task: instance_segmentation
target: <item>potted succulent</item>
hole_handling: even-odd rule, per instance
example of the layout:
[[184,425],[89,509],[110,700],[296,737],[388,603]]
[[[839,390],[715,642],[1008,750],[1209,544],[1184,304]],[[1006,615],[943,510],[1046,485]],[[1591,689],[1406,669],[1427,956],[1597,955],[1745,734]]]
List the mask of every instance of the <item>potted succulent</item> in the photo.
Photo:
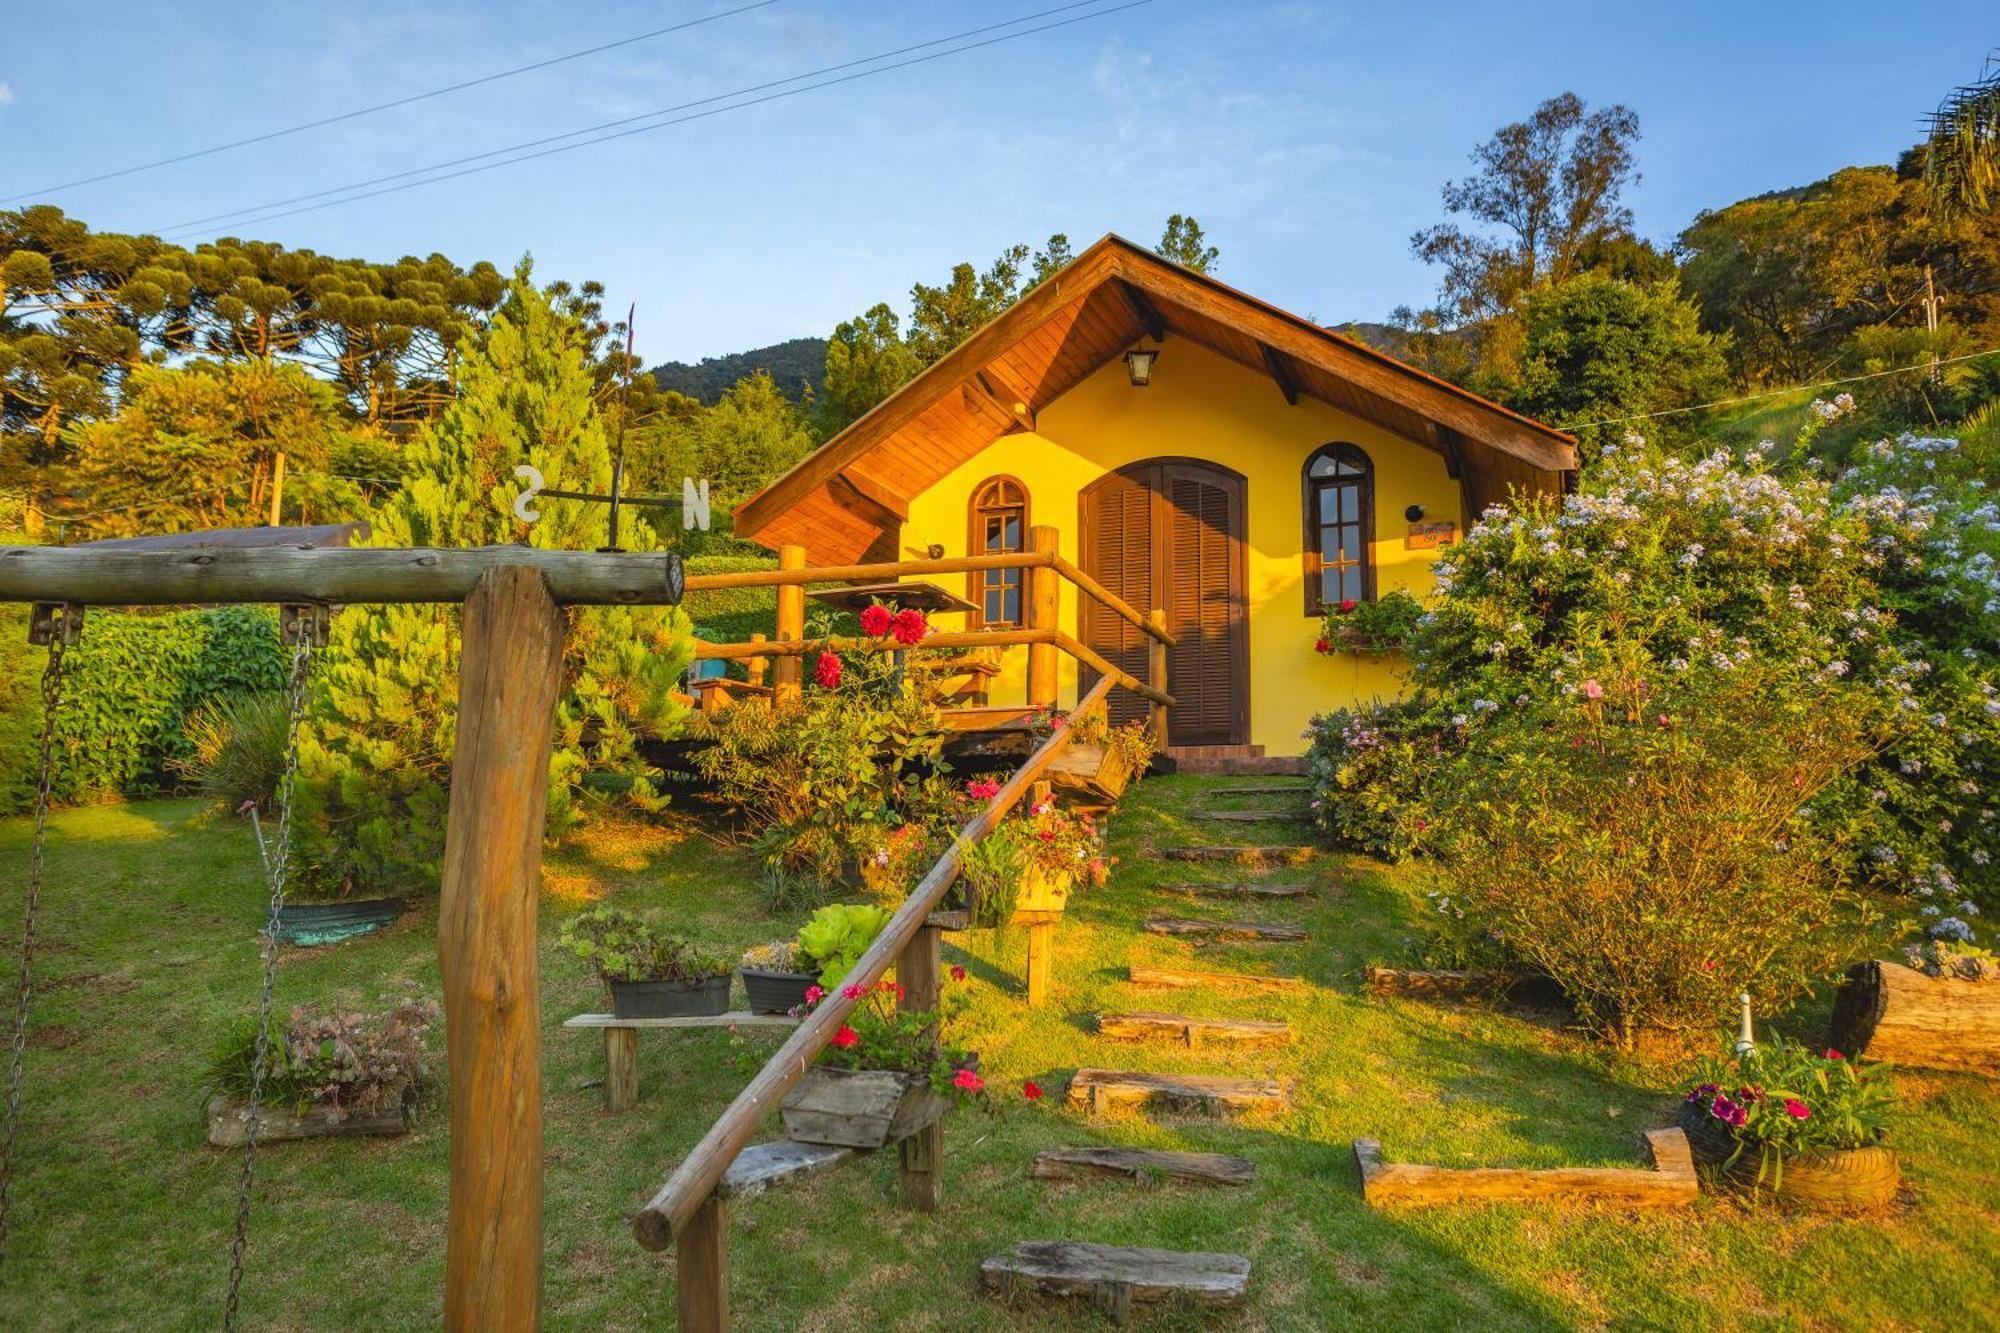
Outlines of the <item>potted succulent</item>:
[[[409,1132],[419,1094],[429,1072],[424,1035],[440,1010],[434,1001],[412,1000],[380,1013],[299,1008],[269,1032],[258,1122],[259,1142],[333,1136],[392,1135]],[[208,1142],[215,1147],[241,1147],[250,1124],[249,1096],[256,1064],[257,1023],[246,1017],[232,1024],[218,1039],[209,1058]]]
[[985,1091],[975,1054],[939,1044],[932,1034],[963,1000],[954,990],[937,1011],[903,1011],[901,986],[886,979],[871,988],[846,987],[841,994],[858,1002],[820,1057],[781,1103],[781,1114],[789,1139],[872,1150],[906,1137],[938,1120],[952,1105],[972,1099]]
[[573,916],[560,931],[560,944],[595,969],[610,991],[615,1018],[654,1018],[712,1016],[728,1012],[732,966],[728,959],[704,951],[682,938],[660,932],[634,913],[610,906],[599,906]]
[[795,941],[797,963],[816,973],[820,987],[830,987],[842,981],[893,915],[884,908],[865,904],[831,904],[819,908],[798,932]]
[[1698,1161],[1718,1168],[1726,1178],[1753,1192],[1766,1191],[1785,1202],[1812,1209],[1849,1210],[1880,1207],[1894,1199],[1900,1180],[1895,1154],[1883,1146],[1884,1126],[1895,1110],[1895,1094],[1884,1065],[1851,1061],[1834,1049],[1819,1052],[1772,1037],[1744,1054],[1708,1061],[1697,1084],[1686,1093],[1677,1116]]
[[739,970],[751,1012],[759,1014],[784,1014],[805,1006],[808,990],[816,985],[818,974],[798,949],[795,941],[783,940],[755,946],[742,955]]

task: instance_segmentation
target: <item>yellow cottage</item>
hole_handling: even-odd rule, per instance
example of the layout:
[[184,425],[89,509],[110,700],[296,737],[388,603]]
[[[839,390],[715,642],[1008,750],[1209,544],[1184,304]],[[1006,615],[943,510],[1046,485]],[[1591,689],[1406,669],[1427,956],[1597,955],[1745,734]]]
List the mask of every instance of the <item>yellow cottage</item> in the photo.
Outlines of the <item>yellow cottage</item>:
[[[1210,764],[1298,756],[1313,713],[1399,692],[1395,660],[1313,651],[1323,604],[1430,588],[1436,548],[1512,490],[1559,492],[1578,466],[1572,438],[1112,235],[1106,237],[735,511],[738,534],[770,546],[801,545],[813,565],[1024,550],[1035,526],[1055,527],[1061,553],[1135,607],[1163,607],[1178,641],[1169,656],[1169,754]],[[1145,676],[1144,641],[1135,629],[1065,586],[1060,625],[1134,675]],[[969,628],[1019,625],[1025,612],[1023,570],[968,574]],[[1020,702],[1025,688],[1018,662],[989,687],[992,703]],[[1063,701],[1078,696],[1077,664],[1064,659]]]

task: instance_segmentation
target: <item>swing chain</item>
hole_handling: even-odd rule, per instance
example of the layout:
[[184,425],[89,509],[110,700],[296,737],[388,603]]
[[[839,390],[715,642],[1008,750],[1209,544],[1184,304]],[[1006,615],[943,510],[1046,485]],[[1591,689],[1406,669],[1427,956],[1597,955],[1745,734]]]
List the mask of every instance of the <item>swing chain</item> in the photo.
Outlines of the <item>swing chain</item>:
[[291,839],[293,797],[298,767],[299,731],[304,710],[308,670],[314,646],[325,643],[323,609],[317,625],[311,617],[288,617],[284,638],[293,648],[289,685],[287,742],[277,795],[278,817],[274,839],[265,865],[269,887],[269,904],[262,950],[262,984],[246,1126],[223,1322],[224,1330],[235,1330],[255,1178],[256,1150],[261,1121],[263,1088],[270,1051],[270,1030],[278,956],[280,918],[284,904]]
[[30,865],[23,911],[22,940],[15,1017],[10,1056],[4,1126],[0,1131],[0,1254],[4,1254],[11,1208],[13,1174],[27,1028],[31,1010],[38,907],[44,874],[47,819],[51,798],[56,720],[61,699],[64,652],[79,636],[84,609],[76,604],[36,604],[31,615],[30,642],[47,644],[49,657],[41,681],[43,710]]

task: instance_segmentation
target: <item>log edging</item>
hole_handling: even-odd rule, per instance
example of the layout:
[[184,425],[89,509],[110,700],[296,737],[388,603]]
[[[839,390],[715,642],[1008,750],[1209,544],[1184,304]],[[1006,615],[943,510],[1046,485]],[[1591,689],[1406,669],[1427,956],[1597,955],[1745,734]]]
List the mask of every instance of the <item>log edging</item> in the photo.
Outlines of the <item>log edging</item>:
[[1655,1163],[1654,1169],[1579,1167],[1539,1169],[1517,1168],[1452,1168],[1415,1164],[1383,1162],[1379,1141],[1358,1137],[1353,1144],[1364,1200],[1372,1207],[1477,1202],[1513,1202],[1543,1200],[1575,1200],[1638,1208],[1687,1206],[1697,1198],[1699,1185],[1686,1133],[1676,1126],[1645,1130],[1644,1139]]

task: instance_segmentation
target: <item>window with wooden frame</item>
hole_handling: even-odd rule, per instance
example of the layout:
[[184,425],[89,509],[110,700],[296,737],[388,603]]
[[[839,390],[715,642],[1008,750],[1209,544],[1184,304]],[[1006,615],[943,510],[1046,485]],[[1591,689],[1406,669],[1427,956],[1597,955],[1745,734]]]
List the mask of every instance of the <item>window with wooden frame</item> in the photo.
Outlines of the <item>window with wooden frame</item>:
[[[1029,523],[1029,499],[1026,487],[1013,476],[997,476],[981,482],[973,491],[969,511],[969,554],[1019,553],[1024,550]],[[975,627],[1017,627],[1024,624],[1025,570],[1018,569],[978,570],[970,572],[968,596],[976,608],[972,617]]]
[[1327,605],[1373,599],[1375,586],[1372,552],[1374,506],[1372,464],[1365,453],[1353,444],[1337,443],[1322,446],[1308,458],[1302,473],[1304,530],[1305,613],[1318,616]]

